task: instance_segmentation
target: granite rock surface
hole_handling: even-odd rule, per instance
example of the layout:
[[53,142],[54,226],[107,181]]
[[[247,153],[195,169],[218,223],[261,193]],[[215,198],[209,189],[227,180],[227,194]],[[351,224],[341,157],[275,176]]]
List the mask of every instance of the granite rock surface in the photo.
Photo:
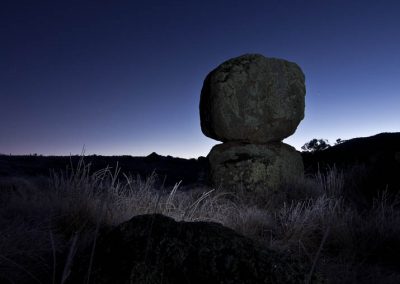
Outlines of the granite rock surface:
[[239,141],[251,143],[265,143],[273,141],[280,141],[294,133],[300,122],[304,117],[305,99],[305,77],[300,67],[296,64],[282,59],[268,58],[258,54],[247,54],[226,61],[208,74],[203,84],[200,101],[200,111],[201,129],[206,136],[223,142],[230,141]]

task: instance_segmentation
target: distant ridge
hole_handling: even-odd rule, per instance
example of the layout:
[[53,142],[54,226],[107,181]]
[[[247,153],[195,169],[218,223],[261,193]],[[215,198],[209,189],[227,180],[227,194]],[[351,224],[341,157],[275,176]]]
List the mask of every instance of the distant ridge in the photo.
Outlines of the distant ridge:
[[376,150],[376,151],[385,148],[386,150],[393,149],[400,149],[400,132],[385,132],[381,133],[372,136],[366,137],[362,137],[354,138],[347,140],[342,143],[333,146],[325,150],[324,152],[328,152],[343,151],[351,149],[357,151],[357,153],[361,153],[366,151],[368,152]]
[[[334,166],[340,170],[344,170],[347,173],[354,172],[354,166],[365,169],[354,174],[356,179],[366,179],[360,186],[369,191],[383,190],[387,188],[394,191],[400,191],[400,132],[382,133],[368,137],[362,137],[350,139],[324,150],[316,152],[301,152],[305,168],[306,174],[315,174],[319,170],[323,171]],[[95,155],[85,156],[84,160],[86,164],[91,163],[91,172],[102,169],[108,166],[115,167],[117,163],[123,172],[146,177],[154,171],[159,175],[162,184],[164,181],[166,185],[172,185],[183,179],[183,184],[202,183],[208,183],[208,159],[204,157],[193,159],[176,158],[171,156],[163,156],[153,152],[145,157],[135,157],[126,155],[120,156],[105,156]],[[49,176],[50,168],[57,171],[65,170],[72,160],[75,167],[80,159],[80,155],[67,156],[15,155],[17,156],[0,155],[0,177],[16,177]]]
[[381,133],[367,137],[362,137],[350,139],[321,151],[313,152],[302,152],[303,157],[312,160],[315,158],[324,162],[333,162],[340,163],[353,162],[360,159],[366,159],[371,158],[371,154],[382,153],[393,153],[400,151],[400,132],[395,132],[393,133]]
[[387,190],[396,192],[400,192],[400,132],[382,133],[373,136],[367,137],[354,138],[333,146],[324,150],[315,152],[302,152],[303,160],[305,165],[306,173],[313,174],[320,170],[324,171],[334,166],[350,175],[351,172],[353,180],[362,180],[362,183],[358,185],[362,191],[373,193],[380,190]]
[[[154,152],[145,157],[136,157],[124,155],[122,156],[106,156],[94,155],[84,156],[84,160],[85,164],[91,164],[90,168],[92,173],[98,170],[108,167],[114,168],[118,163],[122,173],[135,175],[139,174],[144,179],[154,171],[157,175],[163,185],[173,185],[182,180],[183,185],[195,183],[204,182],[206,177],[207,165],[207,160],[203,156],[196,159],[191,159],[177,158],[170,156],[163,156]],[[50,170],[61,171],[65,171],[66,167],[72,164],[75,168],[81,158],[81,155],[65,156],[18,155],[14,156],[6,155],[0,155],[0,178],[5,177],[49,177]]]

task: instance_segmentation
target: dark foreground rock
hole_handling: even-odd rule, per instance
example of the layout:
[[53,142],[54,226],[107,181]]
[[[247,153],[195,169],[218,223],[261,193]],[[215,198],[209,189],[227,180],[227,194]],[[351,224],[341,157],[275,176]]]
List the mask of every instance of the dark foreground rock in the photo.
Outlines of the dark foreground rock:
[[[162,283],[166,284],[195,283],[297,283],[304,282],[304,272],[298,265],[274,252],[258,246],[251,240],[238,234],[234,231],[219,224],[208,222],[177,222],[170,218],[159,214],[137,216],[107,232],[100,235],[96,250],[90,283]],[[81,283],[87,272],[87,259],[81,258],[80,263],[75,268],[70,283]]]

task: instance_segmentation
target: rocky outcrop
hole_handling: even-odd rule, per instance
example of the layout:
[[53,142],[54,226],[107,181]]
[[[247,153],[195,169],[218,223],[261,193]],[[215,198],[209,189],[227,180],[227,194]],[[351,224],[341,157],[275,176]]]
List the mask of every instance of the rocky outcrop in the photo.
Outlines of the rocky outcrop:
[[271,141],[280,141],[294,133],[300,122],[304,117],[305,91],[304,75],[297,64],[282,59],[268,58],[258,54],[248,54],[226,61],[208,74],[204,82],[201,94],[200,105],[201,127],[204,134],[209,137],[221,141],[240,141],[252,143],[267,143]]
[[[257,245],[251,240],[238,234],[234,231],[219,224],[210,222],[177,222],[170,218],[159,214],[137,216],[107,232],[100,235],[93,262],[91,282],[100,284],[105,283],[162,283],[166,284],[195,283],[228,283],[232,284],[259,283],[303,283],[306,272],[300,265],[272,251]],[[72,283],[81,283],[80,279],[85,279],[85,275],[88,271],[87,266],[80,264],[81,272],[75,271],[71,278]]]
[[260,192],[270,189],[276,189],[283,183],[302,176],[304,171],[302,159],[301,155],[292,147],[286,144],[277,142],[265,144],[251,144],[236,142],[227,142],[213,147],[209,154],[210,168],[211,174],[214,178],[214,181],[230,188],[241,188],[247,191]]
[[277,190],[282,183],[302,176],[304,171],[300,154],[293,148],[280,141],[293,134],[300,122],[304,118],[305,98],[305,76],[297,64],[280,59],[268,58],[258,54],[247,54],[242,56],[228,60],[209,73],[205,79],[201,93],[200,104],[200,111],[201,129],[206,136],[224,142],[214,147],[209,154],[211,182],[216,186],[221,186],[234,190],[241,188],[247,191]]

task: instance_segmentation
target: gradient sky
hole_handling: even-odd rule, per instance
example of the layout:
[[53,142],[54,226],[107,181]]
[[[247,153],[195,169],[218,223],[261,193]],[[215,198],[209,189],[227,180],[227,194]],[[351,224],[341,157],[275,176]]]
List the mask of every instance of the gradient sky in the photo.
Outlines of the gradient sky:
[[206,1],[151,1],[83,1],[7,1],[0,2],[0,153],[24,154],[65,155],[80,153],[84,144],[88,154],[145,156],[154,151],[160,154],[182,157],[206,156],[213,145],[219,143],[204,136],[201,131],[198,107],[202,83],[208,72],[227,59],[247,53],[260,53],[266,56],[282,58],[298,63],[305,74],[307,90],[305,116],[295,134],[284,141],[298,149],[311,138],[326,138],[332,143],[338,138],[346,139],[386,132],[400,132],[400,1],[336,1],[332,0],[274,1]]

